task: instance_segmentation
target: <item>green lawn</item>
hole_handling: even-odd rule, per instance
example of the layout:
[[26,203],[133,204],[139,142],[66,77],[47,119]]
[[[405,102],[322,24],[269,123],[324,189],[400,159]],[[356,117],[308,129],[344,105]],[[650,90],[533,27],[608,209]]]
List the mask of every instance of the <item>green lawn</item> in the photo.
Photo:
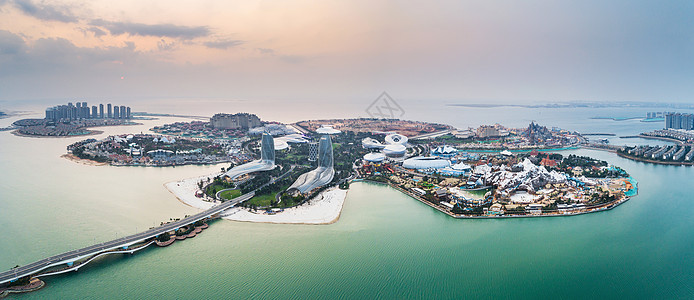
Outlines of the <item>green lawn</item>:
[[[249,205],[255,205],[258,207],[265,207],[270,206],[275,199],[277,192],[273,192],[267,194],[257,195],[252,198],[246,202]],[[281,202],[278,207],[288,207],[296,205],[292,200],[290,203]],[[290,185],[284,185],[279,191],[285,191]]]
[[241,195],[241,191],[240,189],[236,189],[234,190],[229,190],[221,192],[219,196],[220,196],[221,199],[228,200],[235,198]]
[[206,191],[208,195],[213,196],[218,192],[221,190],[233,187],[233,185],[226,185],[214,183],[208,186]]
[[267,194],[255,196],[246,202],[247,204],[251,205],[255,205],[258,207],[264,207],[269,206],[271,205],[271,201],[274,201],[276,193],[270,193],[268,194]]

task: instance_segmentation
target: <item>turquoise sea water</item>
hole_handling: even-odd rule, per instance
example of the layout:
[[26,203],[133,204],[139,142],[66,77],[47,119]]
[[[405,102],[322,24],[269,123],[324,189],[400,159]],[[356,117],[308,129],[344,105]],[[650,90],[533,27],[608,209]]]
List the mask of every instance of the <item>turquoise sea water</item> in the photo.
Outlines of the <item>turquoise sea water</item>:
[[[571,150],[567,152],[604,159],[623,168],[639,182],[639,195],[611,211],[568,217],[491,220],[455,220],[387,187],[362,182],[351,185],[340,220],[332,225],[279,225],[218,221],[197,237],[163,248],[152,247],[137,254],[107,257],[74,273],[46,278],[47,286],[39,292],[9,297],[20,299],[138,298],[143,299],[242,298],[522,298],[636,298],[689,299],[694,297],[694,205],[692,180],[694,168],[653,165],[630,161],[609,153],[590,150]],[[177,201],[162,185],[169,181],[210,173],[221,166],[190,166],[171,168],[119,168],[84,166],[59,158],[66,145],[80,139],[34,139],[17,137],[0,131],[0,224],[4,230],[0,251],[0,268],[6,269],[64,251],[141,230],[172,217],[179,217],[197,211]],[[593,128],[592,114],[575,114],[555,126]],[[108,133],[146,131],[149,127],[174,120],[167,119],[129,128],[107,128]],[[612,128],[618,134],[632,134],[644,127],[659,125],[640,122],[637,129],[622,125]],[[476,121],[456,113],[445,117],[461,124]]]

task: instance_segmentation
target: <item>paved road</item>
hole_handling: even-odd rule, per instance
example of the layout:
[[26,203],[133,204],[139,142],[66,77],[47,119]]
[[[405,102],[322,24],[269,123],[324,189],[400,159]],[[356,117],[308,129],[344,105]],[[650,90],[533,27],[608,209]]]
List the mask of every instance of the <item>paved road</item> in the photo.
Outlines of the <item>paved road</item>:
[[[128,244],[140,241],[157,236],[165,232],[168,232],[221,212],[251,198],[256,194],[254,190],[202,212],[174,222],[143,232],[120,238],[114,240],[67,252],[43,259],[30,264],[26,265],[0,273],[0,284],[6,283],[18,278],[34,274],[56,263],[65,262],[104,251],[116,248]],[[292,167],[288,172],[256,189],[257,190],[285,177],[294,169]]]
[[442,135],[451,133],[453,131],[450,129],[448,130],[438,131],[430,133],[423,134],[408,138],[411,140],[421,139],[425,139],[434,137]]

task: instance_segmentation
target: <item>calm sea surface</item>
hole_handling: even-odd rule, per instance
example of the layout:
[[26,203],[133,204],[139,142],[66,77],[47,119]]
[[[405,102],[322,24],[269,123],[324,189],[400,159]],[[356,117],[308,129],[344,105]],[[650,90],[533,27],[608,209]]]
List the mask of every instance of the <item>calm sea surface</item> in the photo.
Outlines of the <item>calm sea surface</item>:
[[[352,184],[339,222],[321,226],[259,224],[217,221],[198,237],[163,248],[152,247],[137,254],[107,257],[74,273],[46,278],[47,286],[39,292],[10,296],[17,299],[128,298],[167,299],[214,298],[534,298],[694,298],[694,168],[650,165],[626,160],[602,151],[576,150],[571,153],[594,156],[622,167],[638,180],[640,195],[611,211],[572,217],[497,220],[455,220],[387,187],[363,183]],[[84,166],[61,158],[66,146],[82,138],[54,139],[22,138],[0,131],[0,225],[4,232],[0,244],[0,270],[29,263],[58,253],[143,230],[168,219],[197,212],[177,200],[162,185],[167,182],[217,171],[221,166],[191,166],[168,168],[111,167]],[[622,117],[643,116],[648,109],[576,109],[468,108],[402,102],[407,119],[441,122],[461,127],[498,123],[514,127],[526,126],[531,120],[564,129],[617,134],[609,140],[615,144],[656,144],[652,141],[618,138],[663,127],[661,123],[645,123],[634,120],[619,121],[590,119],[594,117]],[[367,116],[364,110],[369,103],[319,105],[324,115],[302,103],[272,106],[247,102],[206,102],[166,104],[165,109],[155,109],[163,103],[153,101],[141,104],[149,111],[208,115],[216,111],[248,111],[258,113],[262,118],[287,122],[308,119]],[[107,128],[101,137],[109,134],[146,132],[150,127],[182,119],[164,118],[138,126]],[[9,109],[41,111],[39,106],[17,106]],[[5,126],[18,118],[0,120],[0,126]]]

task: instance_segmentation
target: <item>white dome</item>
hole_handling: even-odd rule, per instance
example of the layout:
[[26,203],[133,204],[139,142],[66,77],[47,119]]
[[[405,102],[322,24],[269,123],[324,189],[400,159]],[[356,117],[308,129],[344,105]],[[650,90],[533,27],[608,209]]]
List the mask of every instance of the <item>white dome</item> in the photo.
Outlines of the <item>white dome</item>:
[[405,154],[406,152],[406,148],[404,145],[398,144],[390,144],[392,145],[387,145],[383,150],[383,154],[390,156],[401,156]]
[[332,126],[326,126],[328,125],[324,126],[323,126],[317,129],[316,132],[320,134],[337,134],[341,133],[341,131],[333,128]]
[[299,134],[290,134],[280,138],[281,139],[282,139],[289,143],[307,143],[309,142],[303,135]]
[[368,153],[363,157],[365,161],[372,162],[381,162],[385,159],[385,155],[382,153]]
[[451,165],[450,161],[436,157],[423,157],[419,156],[421,157],[416,157],[408,159],[403,162],[403,167],[411,169],[437,169],[449,167]]
[[408,138],[406,136],[398,134],[390,134],[385,137],[385,140],[386,144],[399,144],[403,145],[407,143],[408,142]]

